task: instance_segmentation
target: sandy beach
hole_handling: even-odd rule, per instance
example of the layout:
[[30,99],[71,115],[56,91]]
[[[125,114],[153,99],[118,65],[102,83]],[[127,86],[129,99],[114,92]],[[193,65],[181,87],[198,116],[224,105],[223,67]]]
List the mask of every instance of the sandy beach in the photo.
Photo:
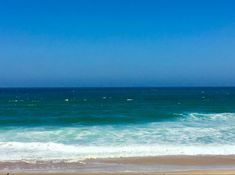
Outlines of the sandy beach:
[[183,174],[188,175],[195,174],[235,174],[235,156],[164,156],[160,157],[140,157],[124,158],[102,159],[88,159],[84,161],[80,162],[37,162],[33,163],[19,162],[1,162],[0,165],[1,172],[0,174],[21,175],[25,174],[30,175],[41,175],[54,174],[63,175],[67,174],[76,175],[76,174],[85,175],[94,174],[92,175],[111,174],[118,174],[122,175],[129,174],[140,174],[144,175],[150,174],[155,175],[166,174]]
[[[205,170],[203,171],[194,171],[178,172],[174,172],[166,173],[162,172],[146,173],[129,173],[131,172],[125,173],[9,173],[9,175],[234,175],[235,173],[235,171],[227,170],[216,170],[218,171],[210,170]],[[0,173],[2,174],[4,175],[4,173]]]

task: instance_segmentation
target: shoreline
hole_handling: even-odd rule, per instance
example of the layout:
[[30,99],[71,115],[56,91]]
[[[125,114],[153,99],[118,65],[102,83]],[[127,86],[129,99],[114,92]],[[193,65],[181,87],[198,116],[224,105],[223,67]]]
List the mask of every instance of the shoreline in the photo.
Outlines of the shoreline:
[[171,172],[148,172],[144,173],[134,172],[129,172],[111,173],[78,173],[80,172],[74,173],[39,173],[35,172],[31,173],[26,172],[22,173],[11,173],[7,174],[6,172],[6,175],[233,175],[235,174],[235,170],[196,170],[194,171],[189,171]]
[[25,173],[30,174],[40,174],[44,175],[51,174],[85,174],[83,175],[93,174],[97,175],[102,174],[144,174],[160,174],[163,172],[166,174],[177,174],[178,172],[191,174],[194,172],[203,172],[203,174],[208,173],[216,172],[225,173],[231,173],[235,174],[235,155],[217,155],[213,156],[209,155],[198,155],[196,156],[165,156],[143,157],[112,158],[87,159],[83,161],[73,162],[68,162],[62,161],[58,162],[46,161],[37,161],[34,163],[28,163],[23,161],[9,162],[0,161],[0,174],[7,174],[7,173],[20,175]]

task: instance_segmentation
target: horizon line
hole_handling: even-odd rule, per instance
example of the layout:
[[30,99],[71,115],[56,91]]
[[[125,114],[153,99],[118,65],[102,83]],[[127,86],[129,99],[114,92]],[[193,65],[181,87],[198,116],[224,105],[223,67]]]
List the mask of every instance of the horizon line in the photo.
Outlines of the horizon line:
[[1,87],[0,85],[0,89],[35,89],[39,88],[44,89],[42,88],[53,89],[65,89],[76,88],[81,89],[90,88],[88,89],[97,88],[103,89],[101,88],[235,88],[235,86],[24,86],[26,87],[21,86],[15,87],[11,86],[7,87]]

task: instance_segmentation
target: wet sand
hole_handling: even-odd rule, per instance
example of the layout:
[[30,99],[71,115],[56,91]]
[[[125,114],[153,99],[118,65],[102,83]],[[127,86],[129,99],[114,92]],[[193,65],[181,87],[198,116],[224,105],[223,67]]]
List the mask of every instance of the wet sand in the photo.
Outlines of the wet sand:
[[167,175],[174,174],[190,175],[203,174],[235,174],[235,156],[164,156],[160,157],[142,157],[122,158],[100,159],[88,159],[84,161],[80,162],[69,162],[63,161],[57,162],[49,161],[45,162],[41,161],[37,161],[33,163],[21,162],[0,162],[0,175],[9,173],[11,175],[52,175],[50,174],[59,175],[63,175],[67,174],[76,175],[104,175],[108,174],[121,175],[127,175],[131,174],[142,175],[158,175],[163,174]]
[[235,167],[235,156],[223,156],[220,155],[216,156],[168,156],[148,157],[137,157],[123,158],[103,159],[98,159],[98,160],[103,162],[120,163],[129,163],[142,165],[145,164],[155,164],[174,165],[230,165],[228,164],[234,165],[234,169]]

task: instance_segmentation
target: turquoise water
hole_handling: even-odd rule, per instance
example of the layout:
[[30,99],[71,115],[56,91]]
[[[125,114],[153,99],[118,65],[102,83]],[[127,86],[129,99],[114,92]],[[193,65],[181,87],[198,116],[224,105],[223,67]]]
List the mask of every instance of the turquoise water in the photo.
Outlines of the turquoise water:
[[71,88],[29,89],[0,89],[0,160],[58,160],[62,159],[67,160],[80,160],[85,158],[110,157],[147,156],[170,155],[196,155],[200,154],[219,155],[224,155],[235,154],[235,88]]

